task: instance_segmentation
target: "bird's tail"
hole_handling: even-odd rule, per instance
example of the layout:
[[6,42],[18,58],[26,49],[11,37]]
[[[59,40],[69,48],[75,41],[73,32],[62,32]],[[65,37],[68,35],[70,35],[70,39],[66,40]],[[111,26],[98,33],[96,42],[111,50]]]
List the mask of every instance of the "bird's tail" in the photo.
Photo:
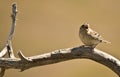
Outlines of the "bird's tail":
[[102,40],[103,43],[106,43],[110,44],[112,43],[106,40]]

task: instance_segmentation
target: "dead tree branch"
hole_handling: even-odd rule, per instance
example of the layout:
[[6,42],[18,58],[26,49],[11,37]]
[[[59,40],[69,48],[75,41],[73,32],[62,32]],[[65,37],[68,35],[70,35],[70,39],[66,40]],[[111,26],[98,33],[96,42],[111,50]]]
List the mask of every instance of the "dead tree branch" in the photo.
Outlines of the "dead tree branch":
[[[85,58],[86,59],[90,59],[106,66],[116,73],[119,77],[120,75],[120,61],[114,57],[104,52],[94,48],[94,49],[90,47],[85,47],[83,46],[71,48],[56,50],[52,52],[39,55],[29,57],[25,57],[20,50],[18,53],[19,58],[15,58],[13,51],[11,42],[14,32],[16,21],[16,15],[17,11],[16,4],[13,4],[12,7],[12,16],[11,14],[12,20],[12,25],[10,33],[5,46],[3,49],[2,51],[1,49],[0,56],[0,66],[1,70],[0,73],[0,77],[3,77],[4,74],[6,69],[12,69],[10,68],[19,69],[22,71],[26,70],[30,68],[34,68],[33,67],[46,65],[60,62],[74,59],[81,59]],[[10,58],[4,58],[4,55],[7,54],[8,51],[9,57]]]
[[[5,47],[1,50],[0,55],[0,57],[4,57],[7,53],[8,51],[9,58],[15,58],[13,51],[12,45],[11,42],[13,36],[16,23],[16,18],[17,8],[15,3],[13,3],[12,6],[12,15],[11,13],[12,23],[11,30],[7,40],[6,43]],[[1,70],[0,73],[0,77],[3,77],[4,75],[5,69],[7,68],[1,67],[0,66]]]
[[78,47],[64,49],[56,50],[52,52],[40,55],[38,55],[30,57],[26,57],[20,52],[18,52],[18,54],[20,58],[0,58],[0,67],[3,67],[7,69],[8,68],[21,69],[21,71],[23,71],[30,68],[38,66],[46,65],[60,62],[74,59],[81,59],[85,58],[86,59],[90,59],[95,61],[106,66],[112,70],[117,74],[118,74],[119,77],[120,75],[120,61],[114,57],[104,52],[97,49],[92,49],[89,47],[85,47],[82,46]]

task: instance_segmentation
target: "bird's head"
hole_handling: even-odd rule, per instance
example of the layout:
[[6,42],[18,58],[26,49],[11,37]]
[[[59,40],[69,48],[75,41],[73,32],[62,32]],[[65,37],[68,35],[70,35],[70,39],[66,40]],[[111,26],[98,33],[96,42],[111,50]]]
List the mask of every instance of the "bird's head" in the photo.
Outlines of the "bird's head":
[[89,24],[86,23],[84,24],[79,28],[84,29],[88,29],[89,28]]

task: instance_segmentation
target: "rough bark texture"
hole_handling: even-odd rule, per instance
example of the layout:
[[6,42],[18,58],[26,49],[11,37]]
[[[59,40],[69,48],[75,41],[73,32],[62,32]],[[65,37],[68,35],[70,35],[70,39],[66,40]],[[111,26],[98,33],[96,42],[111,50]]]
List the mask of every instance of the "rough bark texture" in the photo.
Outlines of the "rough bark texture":
[[[19,58],[16,58],[14,55],[11,42],[14,32],[16,22],[16,18],[17,8],[15,2],[12,6],[12,16],[11,14],[12,21],[12,25],[10,33],[5,46],[1,51],[0,54],[0,66],[1,70],[0,73],[0,77],[3,77],[6,69],[14,68],[15,69],[21,69],[21,71],[23,71],[30,68],[38,66],[46,65],[60,62],[74,59],[82,59],[84,58],[93,60],[108,67],[109,68],[113,71],[119,76],[120,76],[120,61],[114,57],[104,52],[94,48],[82,46],[78,47],[64,49],[56,50],[52,52],[44,54],[28,57],[25,57],[20,50],[18,53]],[[9,58],[4,58],[4,55],[8,54],[7,53],[8,51]]]

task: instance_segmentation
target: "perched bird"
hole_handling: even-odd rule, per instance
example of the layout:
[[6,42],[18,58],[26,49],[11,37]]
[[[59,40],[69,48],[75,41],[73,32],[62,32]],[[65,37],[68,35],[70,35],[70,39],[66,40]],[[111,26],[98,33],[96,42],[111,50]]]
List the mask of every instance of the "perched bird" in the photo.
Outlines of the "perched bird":
[[95,48],[98,44],[102,42],[107,43],[111,43],[107,41],[102,38],[101,35],[91,29],[89,24],[86,23],[84,24],[80,27],[79,34],[79,36],[81,40],[85,45],[85,46],[89,46],[93,48]]

